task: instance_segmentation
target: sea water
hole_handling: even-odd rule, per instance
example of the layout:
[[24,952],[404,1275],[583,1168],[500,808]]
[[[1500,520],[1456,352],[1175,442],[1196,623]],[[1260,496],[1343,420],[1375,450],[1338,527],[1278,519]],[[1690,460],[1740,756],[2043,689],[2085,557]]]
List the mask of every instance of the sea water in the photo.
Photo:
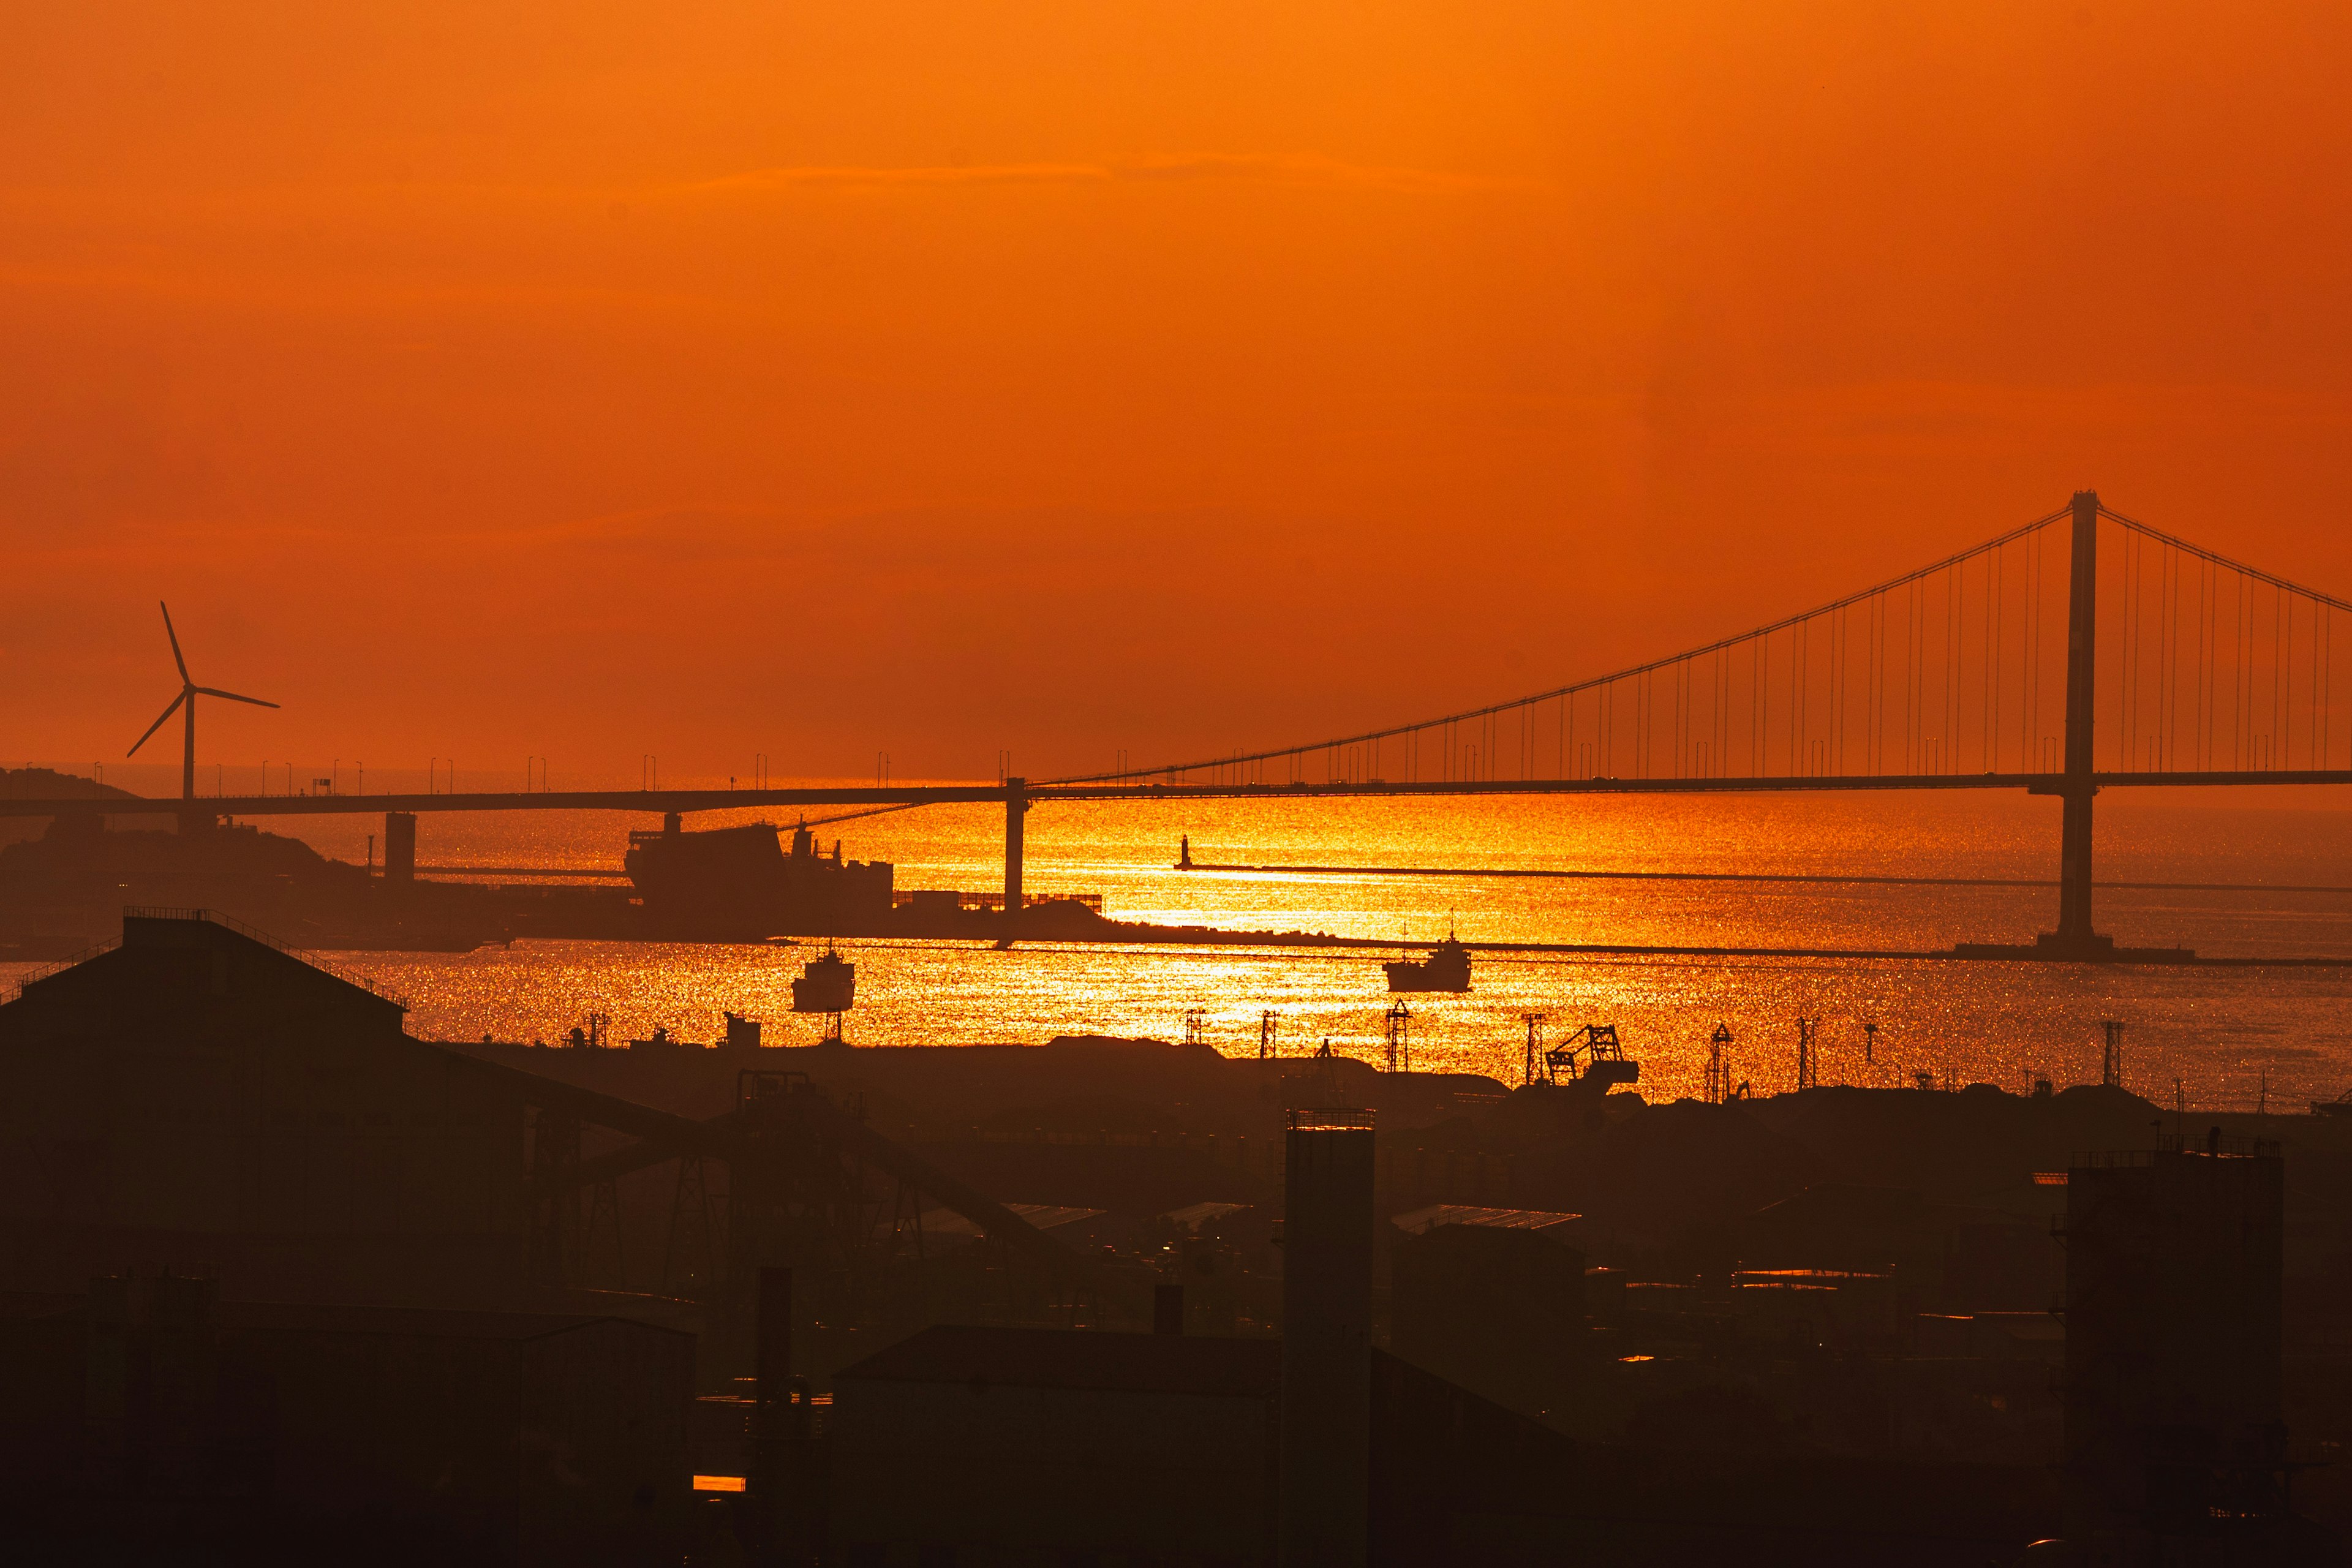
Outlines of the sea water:
[[[2352,815],[2316,795],[2107,791],[2099,801],[2097,872],[2102,880],[2204,886],[2100,889],[2095,923],[2125,944],[2190,947],[2211,958],[2342,957],[2345,968],[2097,966],[1897,958],[1479,953],[1470,994],[1404,996],[1411,1066],[1521,1080],[1531,1013],[1547,1045],[1591,1022],[1616,1026],[1652,1099],[1698,1094],[1712,1032],[1727,1027],[1733,1079],[1765,1094],[1794,1084],[1800,1018],[1816,1030],[1820,1081],[1887,1085],[2097,1081],[2104,1019],[2123,1022],[2126,1085],[2167,1107],[2299,1110],[2352,1087]],[[1027,816],[1026,884],[1031,892],[1099,893],[1111,918],[1426,942],[1454,930],[1467,942],[1931,951],[1966,941],[2026,942],[2055,922],[2054,886],[1965,886],[1968,879],[2047,884],[2057,866],[2057,803],[1989,791],[1871,795],[1045,803]],[[859,969],[852,1044],[1040,1042],[1062,1033],[1181,1038],[1191,1012],[1209,1044],[1231,1055],[1257,1055],[1267,1012],[1279,1055],[1333,1052],[1384,1062],[1391,1004],[1377,951],[1184,945],[869,941],[841,944]],[[761,1019],[771,1044],[813,1041],[821,1021],[789,1012],[789,987],[810,947],[529,941],[465,954],[337,953],[334,958],[408,1000],[414,1032],[442,1038],[552,1039],[602,1012],[617,1041],[666,1026],[686,1039],[718,1039],[724,1010]],[[895,861],[898,889],[1002,887],[1002,807],[931,807],[820,827],[853,858]],[[422,819],[420,863],[617,868],[631,817],[552,813]],[[1258,866],[1571,869],[1748,876],[1933,878],[1944,883],[1601,880],[1173,868],[1181,834],[1197,861]],[[370,818],[306,820],[294,828],[328,853],[362,858]],[[791,817],[772,811],[716,814],[697,825]]]

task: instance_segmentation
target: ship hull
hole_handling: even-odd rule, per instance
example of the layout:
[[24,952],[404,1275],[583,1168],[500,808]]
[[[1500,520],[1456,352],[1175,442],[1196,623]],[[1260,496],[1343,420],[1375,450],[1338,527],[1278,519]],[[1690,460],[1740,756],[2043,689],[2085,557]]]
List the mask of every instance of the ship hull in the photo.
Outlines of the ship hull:
[[1468,994],[1472,988],[1468,974],[1434,974],[1422,963],[1400,960],[1384,963],[1389,991],[1393,994]]
[[825,1014],[848,1011],[854,1006],[854,984],[813,984],[803,979],[793,982],[793,1012],[797,1013],[817,1013]]

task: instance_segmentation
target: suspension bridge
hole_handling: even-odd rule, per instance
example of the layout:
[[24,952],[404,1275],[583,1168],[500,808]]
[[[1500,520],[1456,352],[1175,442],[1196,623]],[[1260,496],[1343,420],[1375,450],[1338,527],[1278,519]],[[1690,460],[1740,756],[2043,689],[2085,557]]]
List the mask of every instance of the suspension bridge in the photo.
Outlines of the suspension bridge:
[[[2062,508],[1917,570],[1705,646],[1478,708],[1315,742],[1099,773],[977,784],[678,790],[196,796],[192,750],[175,810],[195,817],[562,809],[682,814],[763,806],[895,809],[952,803],[1002,803],[1005,813],[1005,908],[1022,908],[1024,817],[1039,803],[1076,800],[1950,789],[2019,789],[2063,801],[2058,928],[2017,953],[2077,961],[2125,956],[2092,926],[2093,804],[2106,787],[2352,784],[2352,723],[2334,721],[2332,616],[2352,605],[2111,510],[2086,490]],[[0,816],[89,814],[100,801],[0,800]]]

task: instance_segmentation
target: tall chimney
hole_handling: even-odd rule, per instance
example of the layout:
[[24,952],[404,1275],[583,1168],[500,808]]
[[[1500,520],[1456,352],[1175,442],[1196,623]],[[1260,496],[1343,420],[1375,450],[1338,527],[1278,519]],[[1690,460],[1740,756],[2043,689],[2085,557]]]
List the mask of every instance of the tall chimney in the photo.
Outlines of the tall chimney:
[[1291,1110],[1287,1132],[1279,1434],[1279,1562],[1286,1568],[1363,1568],[1368,1557],[1370,1440],[1370,1301],[1372,1277],[1374,1144],[1372,1113],[1366,1110]]
[[817,1562],[825,1532],[825,1502],[828,1488],[824,1442],[813,1430],[810,1389],[805,1380],[792,1373],[793,1316],[792,1268],[762,1266],[758,1271],[754,1317],[754,1401],[748,1491],[749,1514],[739,1525],[751,1562],[803,1565]]

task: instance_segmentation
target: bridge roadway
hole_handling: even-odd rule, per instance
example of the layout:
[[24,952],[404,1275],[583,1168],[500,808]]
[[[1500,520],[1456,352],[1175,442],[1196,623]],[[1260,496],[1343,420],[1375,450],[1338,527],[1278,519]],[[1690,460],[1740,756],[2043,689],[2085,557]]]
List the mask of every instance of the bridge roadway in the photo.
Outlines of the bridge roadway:
[[[229,817],[507,811],[616,811],[656,815],[782,806],[872,807],[1077,801],[1470,797],[1493,795],[1862,792],[1936,789],[2021,789],[2033,794],[2060,795],[2066,782],[2062,773],[2010,773],[1561,779],[1429,782],[1367,781],[1317,783],[1122,783],[831,786],[722,790],[670,790],[158,797],[0,798],[0,817],[38,817],[100,813],[110,816],[195,814]],[[2352,784],[2352,769],[2293,771],[2098,773],[2094,787]]]

